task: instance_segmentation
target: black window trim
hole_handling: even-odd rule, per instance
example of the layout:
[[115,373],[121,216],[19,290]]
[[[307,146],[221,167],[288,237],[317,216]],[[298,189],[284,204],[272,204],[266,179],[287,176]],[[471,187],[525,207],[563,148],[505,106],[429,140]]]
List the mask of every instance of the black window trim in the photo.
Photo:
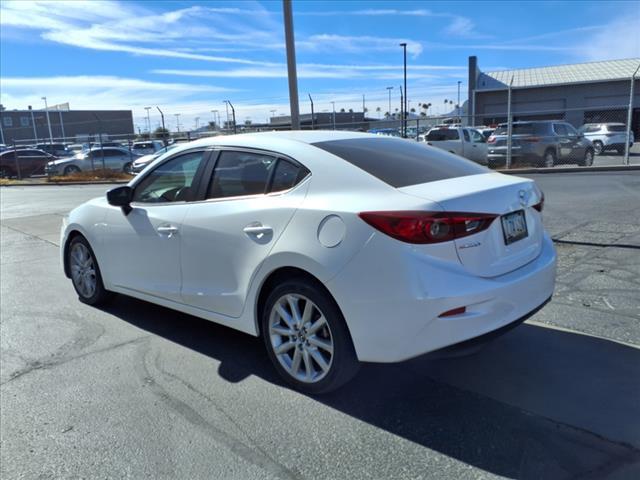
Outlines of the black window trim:
[[[310,169],[300,162],[282,153],[264,149],[247,147],[225,146],[216,145],[212,147],[212,154],[208,161],[206,168],[203,171],[196,197],[192,202],[214,202],[238,200],[249,199],[260,197],[282,195],[291,192],[306,181],[311,175]],[[226,151],[243,152],[274,157],[276,163],[270,173],[265,186],[265,191],[260,194],[255,194],[229,197],[207,198],[209,188],[213,179],[213,174],[221,154]],[[305,176],[297,183],[289,189],[275,192],[269,192],[272,184],[274,174],[276,170],[277,164],[281,159],[291,163],[307,172]]]
[[190,204],[199,200],[205,171],[210,163],[213,151],[211,147],[203,147],[201,146],[179,151],[165,159],[151,170],[142,175],[138,175],[130,186],[133,190],[131,198],[135,198],[135,192],[140,183],[159,167],[176,158],[183,155],[198,152],[203,152],[203,159],[196,172],[194,177],[195,189],[196,194],[191,199],[171,202],[132,202],[132,205],[148,207],[153,206],[160,206],[184,204]]

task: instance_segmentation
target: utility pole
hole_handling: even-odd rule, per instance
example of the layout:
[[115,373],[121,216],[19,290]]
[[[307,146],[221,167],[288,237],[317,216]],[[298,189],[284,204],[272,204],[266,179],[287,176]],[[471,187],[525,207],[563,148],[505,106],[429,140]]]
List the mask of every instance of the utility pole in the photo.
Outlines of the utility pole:
[[388,89],[389,104],[388,108],[389,118],[391,115],[391,90],[395,87],[391,86],[390,87],[386,87],[387,91]]
[[310,94],[308,94],[311,106],[311,129],[313,130],[315,127],[314,107],[314,104],[312,98]]
[[62,136],[62,142],[64,143],[66,139],[66,137],[64,129],[62,112],[59,106],[57,106],[57,111],[58,109],[60,123]]
[[511,166],[512,146],[512,110],[511,106],[512,100],[512,91],[513,77],[512,75],[510,83],[508,87],[507,114],[507,120],[508,124],[507,129],[507,150],[506,167],[508,170]]
[[151,107],[148,106],[143,108],[147,111],[147,129],[150,134],[151,132],[151,128],[149,112],[151,108]]
[[34,135],[34,139],[35,143],[39,143],[36,141],[38,140],[37,131],[33,109],[31,105],[29,105],[28,108],[29,112],[30,110],[32,124],[33,128]]
[[283,7],[285,34],[287,61],[288,72],[289,94],[291,117],[291,126],[292,130],[300,130],[299,104],[297,81],[297,76],[295,50],[295,44],[293,26],[293,20],[291,0],[283,0]]
[[407,48],[407,43],[402,43],[399,45],[403,47],[404,71],[404,98],[403,129],[403,137],[406,137],[407,123],[407,117],[406,119],[407,111],[407,98],[408,94],[407,89],[407,51],[406,46]]
[[211,110],[211,112],[213,115],[214,126],[215,125],[216,125],[216,129],[219,129],[219,117],[218,115],[218,120],[216,120],[216,115],[218,112],[218,110]]
[[226,128],[224,129],[228,129],[229,127],[229,116],[228,105],[226,101],[224,101],[225,105],[226,113]]
[[366,112],[365,99],[365,94],[363,94],[362,97],[362,102],[363,116],[363,120]]
[[180,127],[179,118],[181,114],[179,113],[174,114],[174,115],[176,118],[176,124],[177,132],[180,133]]
[[168,135],[168,133],[165,127],[165,124],[164,115],[161,109],[157,106],[156,107],[159,112],[161,116],[162,126],[162,134],[163,142],[165,146],[167,145]]
[[50,143],[53,144],[53,139],[51,126],[49,113],[46,96],[45,97],[41,97],[42,101],[43,99],[45,104],[45,109],[48,127],[48,129],[50,137]]
[[225,100],[226,104],[230,107],[231,107],[232,111],[233,127],[234,134],[238,133],[237,132],[236,118],[235,111],[233,104],[228,100]]

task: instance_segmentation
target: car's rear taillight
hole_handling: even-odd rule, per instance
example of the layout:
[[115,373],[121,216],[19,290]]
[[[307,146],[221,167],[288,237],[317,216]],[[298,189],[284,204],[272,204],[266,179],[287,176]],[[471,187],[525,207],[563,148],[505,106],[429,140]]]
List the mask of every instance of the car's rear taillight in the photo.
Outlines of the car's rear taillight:
[[492,135],[487,139],[487,143],[491,144],[496,143],[496,136]]
[[532,207],[541,213],[544,207],[544,203],[545,199],[544,194],[545,193],[541,192],[541,196],[540,201],[536,204]]
[[392,211],[379,211],[375,212],[363,212],[359,215],[364,221],[378,230],[400,241],[415,244],[425,244],[445,242],[460,238],[480,232],[488,228],[497,215],[477,213],[453,212]]

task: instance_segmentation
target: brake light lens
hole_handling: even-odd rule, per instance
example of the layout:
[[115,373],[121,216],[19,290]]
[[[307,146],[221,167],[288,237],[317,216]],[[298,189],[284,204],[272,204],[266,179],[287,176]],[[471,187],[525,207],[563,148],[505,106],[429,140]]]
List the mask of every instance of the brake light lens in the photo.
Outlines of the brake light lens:
[[377,212],[363,212],[358,215],[368,224],[385,234],[403,242],[415,244],[428,244],[444,242],[468,236],[486,230],[497,216],[492,214],[456,212],[391,211],[379,211]]
[[541,192],[541,198],[539,202],[537,204],[533,205],[533,208],[540,212],[542,212],[544,205],[545,199],[544,194],[545,193]]
[[487,143],[491,144],[496,143],[496,136],[492,135],[487,139]]
[[461,307],[455,308],[453,309],[445,312],[439,315],[439,317],[446,317],[460,315],[466,313],[466,307]]

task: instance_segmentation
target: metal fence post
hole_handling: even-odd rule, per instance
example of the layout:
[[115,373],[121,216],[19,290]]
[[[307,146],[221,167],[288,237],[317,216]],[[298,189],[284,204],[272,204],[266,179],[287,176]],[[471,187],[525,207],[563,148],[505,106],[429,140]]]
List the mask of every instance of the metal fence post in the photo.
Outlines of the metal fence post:
[[99,136],[100,146],[102,161],[102,166],[103,170],[106,170],[105,160],[103,144],[101,131],[100,133],[99,131]]
[[508,88],[507,111],[507,120],[508,124],[507,133],[507,149],[506,168],[509,169],[511,168],[512,154],[512,114],[511,110],[512,96],[512,91],[513,75]]
[[419,141],[419,122],[420,122],[419,118],[417,119],[416,120],[416,141]]
[[634,94],[635,76],[640,68],[639,64],[635,71],[631,77],[630,94],[630,98],[628,108],[627,121],[627,125],[625,151],[624,163],[627,167],[630,163],[630,138],[633,106]]
[[15,139],[13,142],[14,156],[15,163],[16,167],[16,173],[18,180],[22,180],[21,170],[19,160],[18,149],[17,151]]

